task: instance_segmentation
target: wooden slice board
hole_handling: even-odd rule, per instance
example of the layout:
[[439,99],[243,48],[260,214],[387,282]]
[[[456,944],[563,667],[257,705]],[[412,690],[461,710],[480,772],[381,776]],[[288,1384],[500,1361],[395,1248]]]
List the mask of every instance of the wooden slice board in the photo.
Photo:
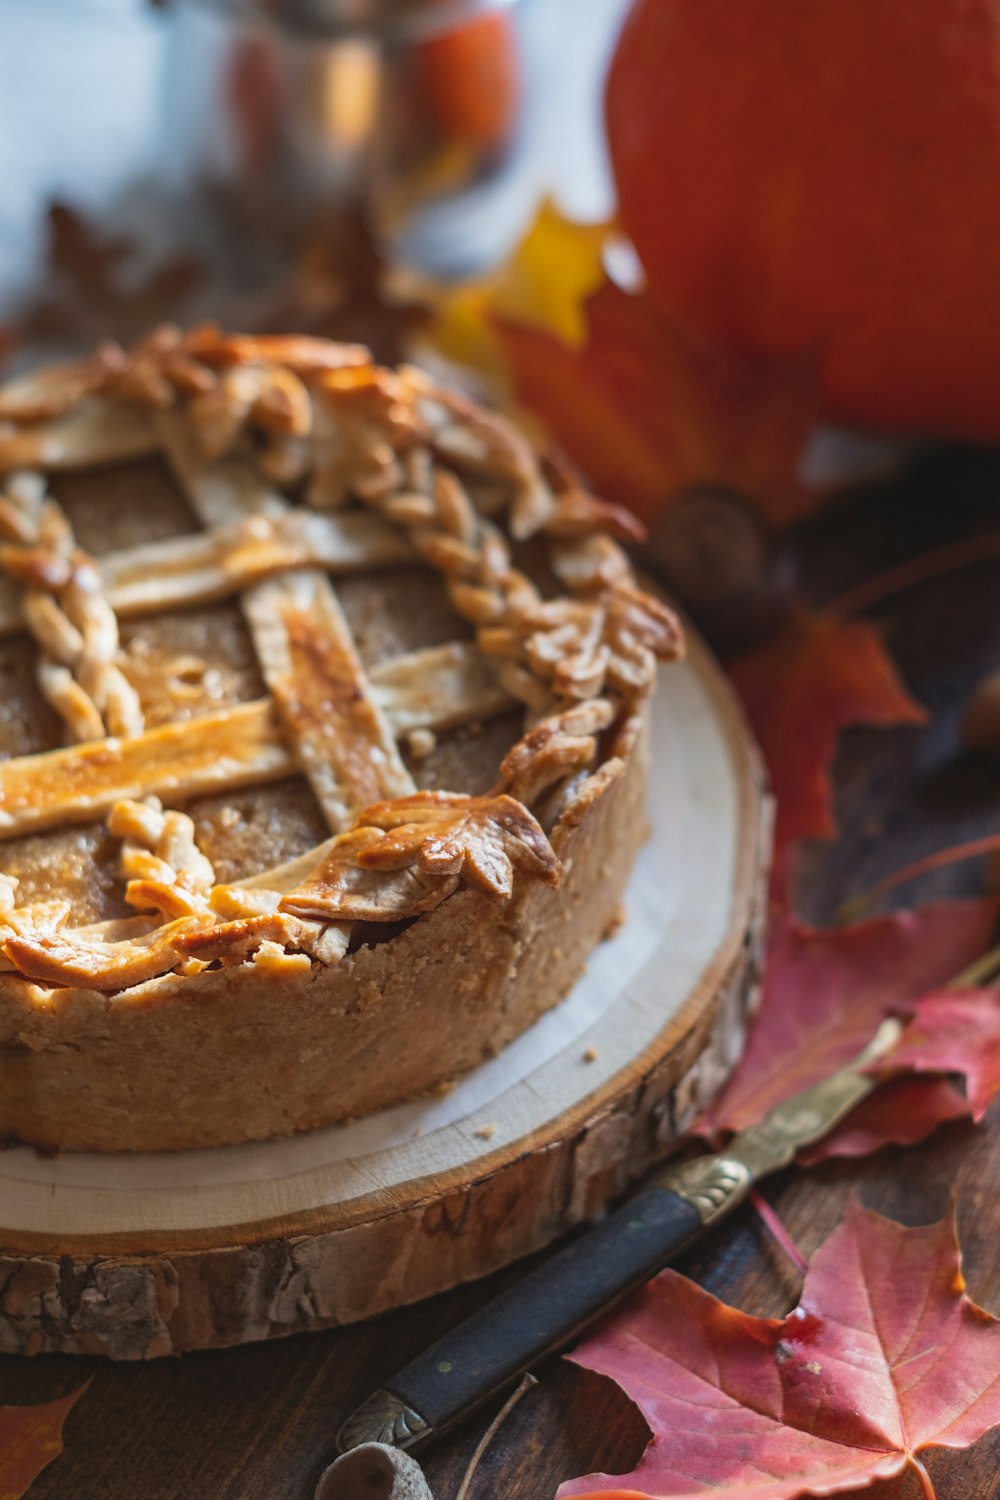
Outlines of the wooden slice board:
[[475,1278],[539,1247],[601,1206],[662,1156],[717,1089],[737,1054],[758,979],[770,815],[757,752],[725,681],[704,647],[694,640],[688,662],[664,671],[654,708],[651,836],[632,878],[623,928],[594,954],[587,974],[570,996],[527,1033],[444,1096],[413,1102],[360,1121],[283,1141],[171,1155],[108,1157],[72,1153],[52,1160],[22,1147],[0,1154],[0,1352],[96,1352],[128,1360],[258,1340],[357,1320]]

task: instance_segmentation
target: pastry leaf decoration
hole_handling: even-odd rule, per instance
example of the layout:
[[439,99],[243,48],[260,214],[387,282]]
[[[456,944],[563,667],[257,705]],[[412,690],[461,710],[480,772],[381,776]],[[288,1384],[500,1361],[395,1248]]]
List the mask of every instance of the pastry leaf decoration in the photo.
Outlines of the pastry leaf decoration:
[[321,865],[306,882],[283,897],[280,910],[295,916],[323,920],[389,921],[411,917],[433,908],[462,883],[488,896],[504,900],[512,894],[515,869],[553,885],[558,884],[558,861],[542,828],[522,804],[505,794],[475,797],[439,792],[421,792],[409,797],[376,804],[361,814],[358,827],[338,837]]

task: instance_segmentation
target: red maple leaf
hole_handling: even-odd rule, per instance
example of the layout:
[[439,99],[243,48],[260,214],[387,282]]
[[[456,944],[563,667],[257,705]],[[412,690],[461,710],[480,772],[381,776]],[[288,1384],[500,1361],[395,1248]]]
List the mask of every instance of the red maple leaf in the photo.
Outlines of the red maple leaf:
[[[807,1166],[832,1157],[858,1157],[890,1144],[915,1145],[944,1122],[961,1118],[979,1120],[1000,1089],[1000,989],[948,991],[917,1000],[912,1008],[913,1017],[896,1048],[878,1066],[898,1069],[900,1073],[883,1084],[817,1145],[800,1154],[800,1163]],[[961,1074],[966,1082],[964,1095],[943,1075]]]
[[921,724],[928,716],[908,693],[886,651],[877,628],[864,621],[801,613],[782,632],[732,663],[729,672],[745,706],[766,760],[777,801],[776,845],[779,852],[793,839],[832,836],[836,831],[832,810],[828,767],[839,731],[849,725]]
[[[911,1145],[923,1139],[944,1122],[961,1118],[979,1120],[1000,1089],[1000,989],[952,990],[917,1000],[912,1008],[913,1018],[897,1046],[881,1065],[901,1071],[875,1091],[843,1123],[798,1159],[805,1166],[832,1157],[865,1155],[889,1143]],[[944,1075],[961,1074],[966,1082],[963,1096]]]
[[89,1380],[67,1396],[45,1404],[30,1406],[0,1406],[0,1495],[5,1500],[19,1500],[40,1473],[63,1450],[62,1427],[68,1414],[89,1385]]
[[954,990],[925,996],[913,1006],[913,1018],[888,1061],[896,1068],[922,1073],[954,1072],[964,1075],[969,1113],[978,1121],[1000,1088],[1000,988],[984,989]]
[[873,1153],[890,1144],[905,1146],[918,1144],[945,1122],[970,1118],[968,1098],[946,1077],[915,1076],[905,1074],[888,1080],[852,1111],[845,1120],[814,1146],[799,1152],[797,1159],[800,1165],[807,1167],[832,1158],[859,1158]]
[[673,1271],[664,1271],[570,1357],[575,1363],[613,1378],[637,1404],[652,1429],[652,1440],[634,1473],[624,1476],[593,1475],[562,1485],[557,1499],[620,1500],[711,1495],[715,1500],[790,1500],[795,1496],[840,1494],[911,1469],[919,1473],[926,1497],[935,1492],[917,1454],[928,1447],[966,1448],[1000,1420],[1000,1322],[966,1297],[953,1222],[907,1228],[855,1205],[811,1261],[799,1306],[783,1319],[756,1318],[728,1306]]
[[[888,914],[842,928],[820,929],[805,928],[789,917],[779,918],[772,926],[761,1007],[752,1024],[744,1054],[723,1092],[695,1128],[708,1136],[739,1130],[759,1121],[776,1103],[843,1066],[869,1041],[884,1016],[919,1011],[919,998],[949,982],[987,948],[998,905],[992,900],[933,903],[913,911]],[[934,1071],[950,1071],[954,1057],[968,1060],[970,1044],[967,1032],[959,1053],[954,1035]],[[918,1044],[926,1067],[934,1049],[923,1037]]]
[[631,506],[644,520],[652,521],[667,502],[688,486],[714,484],[737,490],[775,523],[785,523],[816,505],[818,497],[803,490],[796,478],[801,452],[818,410],[814,381],[800,359],[775,361],[750,360],[698,341],[669,322],[643,293],[630,293],[607,280],[581,306],[587,333],[581,346],[575,348],[546,329],[491,313],[517,397],[543,423],[599,492]]

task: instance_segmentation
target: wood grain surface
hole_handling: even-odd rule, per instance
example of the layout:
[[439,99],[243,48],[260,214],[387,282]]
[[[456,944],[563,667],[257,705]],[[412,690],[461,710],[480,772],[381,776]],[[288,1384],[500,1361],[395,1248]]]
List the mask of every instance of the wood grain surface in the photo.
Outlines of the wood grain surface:
[[[525,1264],[426,1303],[341,1331],[300,1336],[275,1343],[126,1367],[78,1357],[0,1358],[0,1402],[41,1402],[64,1394],[92,1374],[93,1385],[67,1421],[65,1453],[35,1482],[31,1500],[307,1500],[332,1447],[332,1435],[345,1413],[430,1340],[523,1272]],[[1000,825],[1000,768],[958,753],[956,724],[966,696],[980,676],[1000,661],[1000,562],[994,559],[914,587],[877,611],[910,686],[935,714],[927,730],[853,731],[845,735],[835,769],[841,842],[809,851],[803,863],[802,907],[811,917],[828,921],[841,900],[911,858]],[[807,1254],[834,1228],[848,1195],[911,1224],[942,1215],[954,1193],[971,1294],[1000,1315],[1000,1107],[978,1128],[951,1125],[917,1150],[886,1150],[869,1160],[785,1173],[766,1188],[789,1230]],[[801,532],[812,597],[823,600],[914,553],[998,526],[1000,455],[942,452],[927,454],[898,482],[844,502]],[[479,1469],[468,1500],[550,1500],[560,1480],[592,1470],[622,1471],[635,1464],[645,1441],[644,1422],[608,1381],[553,1359],[500,1431]],[[757,1314],[780,1314],[797,1299],[798,1279],[747,1208],[679,1267],[719,1295]],[[1000,1495],[1000,1432],[965,1453],[941,1452],[928,1457],[939,1500],[987,1500]],[[453,1500],[469,1456],[491,1413],[430,1449],[424,1463],[437,1500]],[[983,870],[973,865],[936,873],[901,894],[901,900],[979,889]],[[878,1500],[919,1500],[916,1483],[908,1479],[864,1492]]]

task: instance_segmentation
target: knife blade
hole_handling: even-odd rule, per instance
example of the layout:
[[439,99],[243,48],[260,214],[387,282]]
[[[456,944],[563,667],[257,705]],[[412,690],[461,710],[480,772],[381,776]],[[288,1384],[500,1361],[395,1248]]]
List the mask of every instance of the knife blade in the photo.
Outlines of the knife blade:
[[798,1150],[820,1140],[878,1085],[879,1077],[864,1071],[892,1048],[901,1033],[901,1023],[891,1019],[884,1021],[868,1045],[843,1068],[778,1104],[761,1122],[737,1134],[722,1152],[690,1159],[665,1174],[516,1284],[444,1335],[357,1408],[339,1430],[336,1441],[341,1454],[370,1441],[408,1450],[440,1435],[518,1379],[539,1360],[570,1342],[609,1307],[642,1284],[736,1208],[761,1178],[790,1164]]

